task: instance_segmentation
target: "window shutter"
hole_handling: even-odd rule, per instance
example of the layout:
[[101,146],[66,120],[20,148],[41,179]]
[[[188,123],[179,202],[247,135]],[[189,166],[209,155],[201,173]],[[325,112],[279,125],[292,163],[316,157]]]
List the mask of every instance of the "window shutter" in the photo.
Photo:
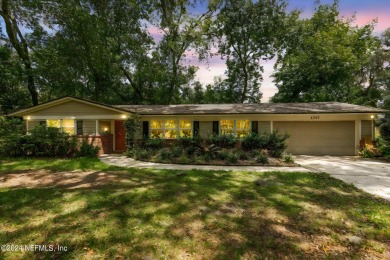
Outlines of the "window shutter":
[[83,135],[83,121],[81,120],[77,120],[76,123],[76,134],[79,135]]
[[199,121],[193,121],[193,136],[199,136],[199,132],[200,126]]
[[256,133],[257,135],[258,131],[258,121],[253,121],[251,122],[252,124],[252,133]]
[[149,121],[143,121],[143,123],[142,134],[143,138],[149,138]]
[[219,121],[213,121],[213,134],[215,135],[219,135]]

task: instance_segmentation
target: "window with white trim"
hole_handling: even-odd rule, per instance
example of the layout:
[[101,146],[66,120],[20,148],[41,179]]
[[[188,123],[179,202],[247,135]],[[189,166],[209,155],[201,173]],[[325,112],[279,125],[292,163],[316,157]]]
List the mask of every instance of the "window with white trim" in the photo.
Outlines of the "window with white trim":
[[47,120],[47,127],[60,128],[61,128],[61,121],[59,120]]
[[236,133],[235,133],[237,138],[242,138],[249,134],[251,129],[250,128],[250,121],[248,120],[236,120]]
[[75,134],[75,120],[63,119],[62,122],[62,132],[63,132],[73,135]]
[[220,123],[221,135],[224,135],[235,134],[234,120],[221,120]]
[[191,137],[192,135],[192,121],[186,120],[151,120],[150,123],[150,138],[154,139],[158,138],[165,139],[176,139],[180,136],[181,137]]
[[250,132],[250,121],[248,120],[221,120],[220,123],[220,131],[221,135],[226,135],[231,134],[237,137],[238,138],[242,138],[249,134]]
[[192,137],[192,134],[193,122],[188,120],[180,120],[179,130],[179,134],[181,138]]
[[75,120],[71,119],[63,119],[53,120],[51,119],[46,121],[46,126],[48,127],[59,128],[61,132],[63,132],[68,133],[72,135],[75,134]]

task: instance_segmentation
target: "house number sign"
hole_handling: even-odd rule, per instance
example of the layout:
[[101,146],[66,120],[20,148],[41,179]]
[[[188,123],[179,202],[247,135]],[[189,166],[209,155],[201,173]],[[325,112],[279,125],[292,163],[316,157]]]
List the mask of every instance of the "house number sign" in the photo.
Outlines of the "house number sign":
[[320,118],[320,116],[311,116],[311,120],[319,120]]

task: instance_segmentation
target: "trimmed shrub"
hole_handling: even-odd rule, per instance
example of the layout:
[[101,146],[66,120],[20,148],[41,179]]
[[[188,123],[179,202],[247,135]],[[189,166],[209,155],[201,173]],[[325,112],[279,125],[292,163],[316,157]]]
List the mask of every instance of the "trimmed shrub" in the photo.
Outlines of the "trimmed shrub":
[[381,138],[385,141],[390,142],[390,121],[388,121],[386,122],[381,124],[380,129]]
[[79,148],[79,150],[77,153],[77,157],[91,157],[89,158],[97,157],[98,153],[99,153],[100,147],[96,146],[94,146],[91,144],[89,144],[85,141],[83,141]]
[[183,149],[180,147],[176,147],[178,146],[174,147],[173,146],[171,153],[172,151],[172,156],[175,158],[180,157],[183,153]]
[[247,154],[245,151],[244,151],[240,149],[235,149],[234,152],[239,158],[239,160],[248,160],[249,158],[248,152]]
[[225,163],[228,164],[234,164],[238,162],[239,158],[239,156],[235,153],[231,153],[233,152],[229,153],[228,153],[225,159]]
[[171,150],[167,148],[164,148],[160,150],[160,158],[163,160],[170,160],[172,156]]
[[390,157],[390,141],[386,141],[381,137],[380,137],[376,139],[378,147],[379,150],[384,157]]
[[186,137],[180,138],[175,141],[175,145],[178,146],[185,148],[187,147],[196,146],[197,143],[202,142],[202,141],[201,137],[197,136],[193,137]]
[[142,149],[138,149],[135,155],[135,159],[140,160],[146,160],[150,159],[151,155],[151,152],[147,150]]
[[31,130],[29,134],[25,134],[23,122],[16,119],[12,119],[0,118],[0,156],[28,156],[32,157],[36,156],[45,157],[70,157],[77,156],[78,152],[78,144],[76,138],[66,133],[61,133],[58,128],[54,128],[42,126],[37,126]]
[[249,154],[251,158],[255,158],[262,152],[259,150],[251,150]]
[[184,152],[183,150],[184,155],[189,156],[187,157],[191,157],[194,156],[196,151],[196,147],[194,146],[191,146],[184,148]]
[[125,153],[126,156],[131,158],[135,158],[135,155],[137,151],[136,149],[127,149],[127,151]]
[[283,156],[283,162],[288,163],[294,163],[294,160],[291,154],[287,154]]
[[261,153],[255,158],[255,162],[258,163],[264,164],[268,164],[269,162],[267,155],[263,154],[265,153]]
[[190,163],[192,160],[191,159],[187,157],[182,155],[183,156],[180,156],[177,160],[178,163],[185,163],[183,164]]
[[0,117],[0,156],[20,156],[24,154],[21,145],[24,141],[25,131],[24,132],[25,127],[22,121],[18,119],[13,119],[4,117]]
[[49,127],[41,126],[37,126],[30,130],[30,135],[26,135],[26,143],[22,146],[28,146],[28,150],[26,149],[26,156],[47,156],[49,157],[56,156],[60,157],[73,156],[77,155],[77,147],[78,149],[77,138],[73,137],[66,133],[61,133],[58,128]]
[[290,136],[288,133],[282,134],[280,134],[278,130],[274,130],[269,136],[268,139],[268,143],[267,141],[266,147],[268,151],[271,156],[276,158],[280,158],[287,148],[286,141]]
[[221,160],[225,160],[228,156],[230,152],[229,151],[224,149],[224,150],[219,151],[217,155],[217,158]]
[[218,136],[220,135],[211,135],[206,139],[206,143],[213,145],[215,145],[222,148],[231,148],[235,146],[237,142],[237,140],[235,136],[231,134],[225,134],[225,135]]
[[251,133],[243,138],[241,145],[242,149],[247,150],[261,149],[265,148],[268,142],[268,135],[265,134],[261,135],[255,133]]
[[157,150],[162,149],[164,145],[164,141],[161,139],[158,138],[154,139],[144,139],[142,143],[142,147],[146,149]]
[[375,156],[375,154],[373,152],[366,148],[363,148],[360,152],[360,156],[364,158],[374,158]]

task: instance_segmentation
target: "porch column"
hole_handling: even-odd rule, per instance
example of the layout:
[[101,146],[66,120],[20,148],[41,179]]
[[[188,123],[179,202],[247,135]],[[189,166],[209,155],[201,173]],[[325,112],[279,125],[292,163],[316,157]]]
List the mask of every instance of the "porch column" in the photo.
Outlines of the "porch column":
[[99,120],[96,120],[96,125],[95,123],[96,127],[96,130],[95,135],[99,135]]
[[270,121],[270,133],[274,132],[273,131],[273,121]]
[[356,147],[355,151],[355,155],[358,155],[358,151],[357,147],[361,146],[360,145],[361,135],[361,120],[355,120],[355,147]]
[[111,133],[113,137],[112,140],[113,151],[115,151],[115,121],[113,120],[111,120]]

